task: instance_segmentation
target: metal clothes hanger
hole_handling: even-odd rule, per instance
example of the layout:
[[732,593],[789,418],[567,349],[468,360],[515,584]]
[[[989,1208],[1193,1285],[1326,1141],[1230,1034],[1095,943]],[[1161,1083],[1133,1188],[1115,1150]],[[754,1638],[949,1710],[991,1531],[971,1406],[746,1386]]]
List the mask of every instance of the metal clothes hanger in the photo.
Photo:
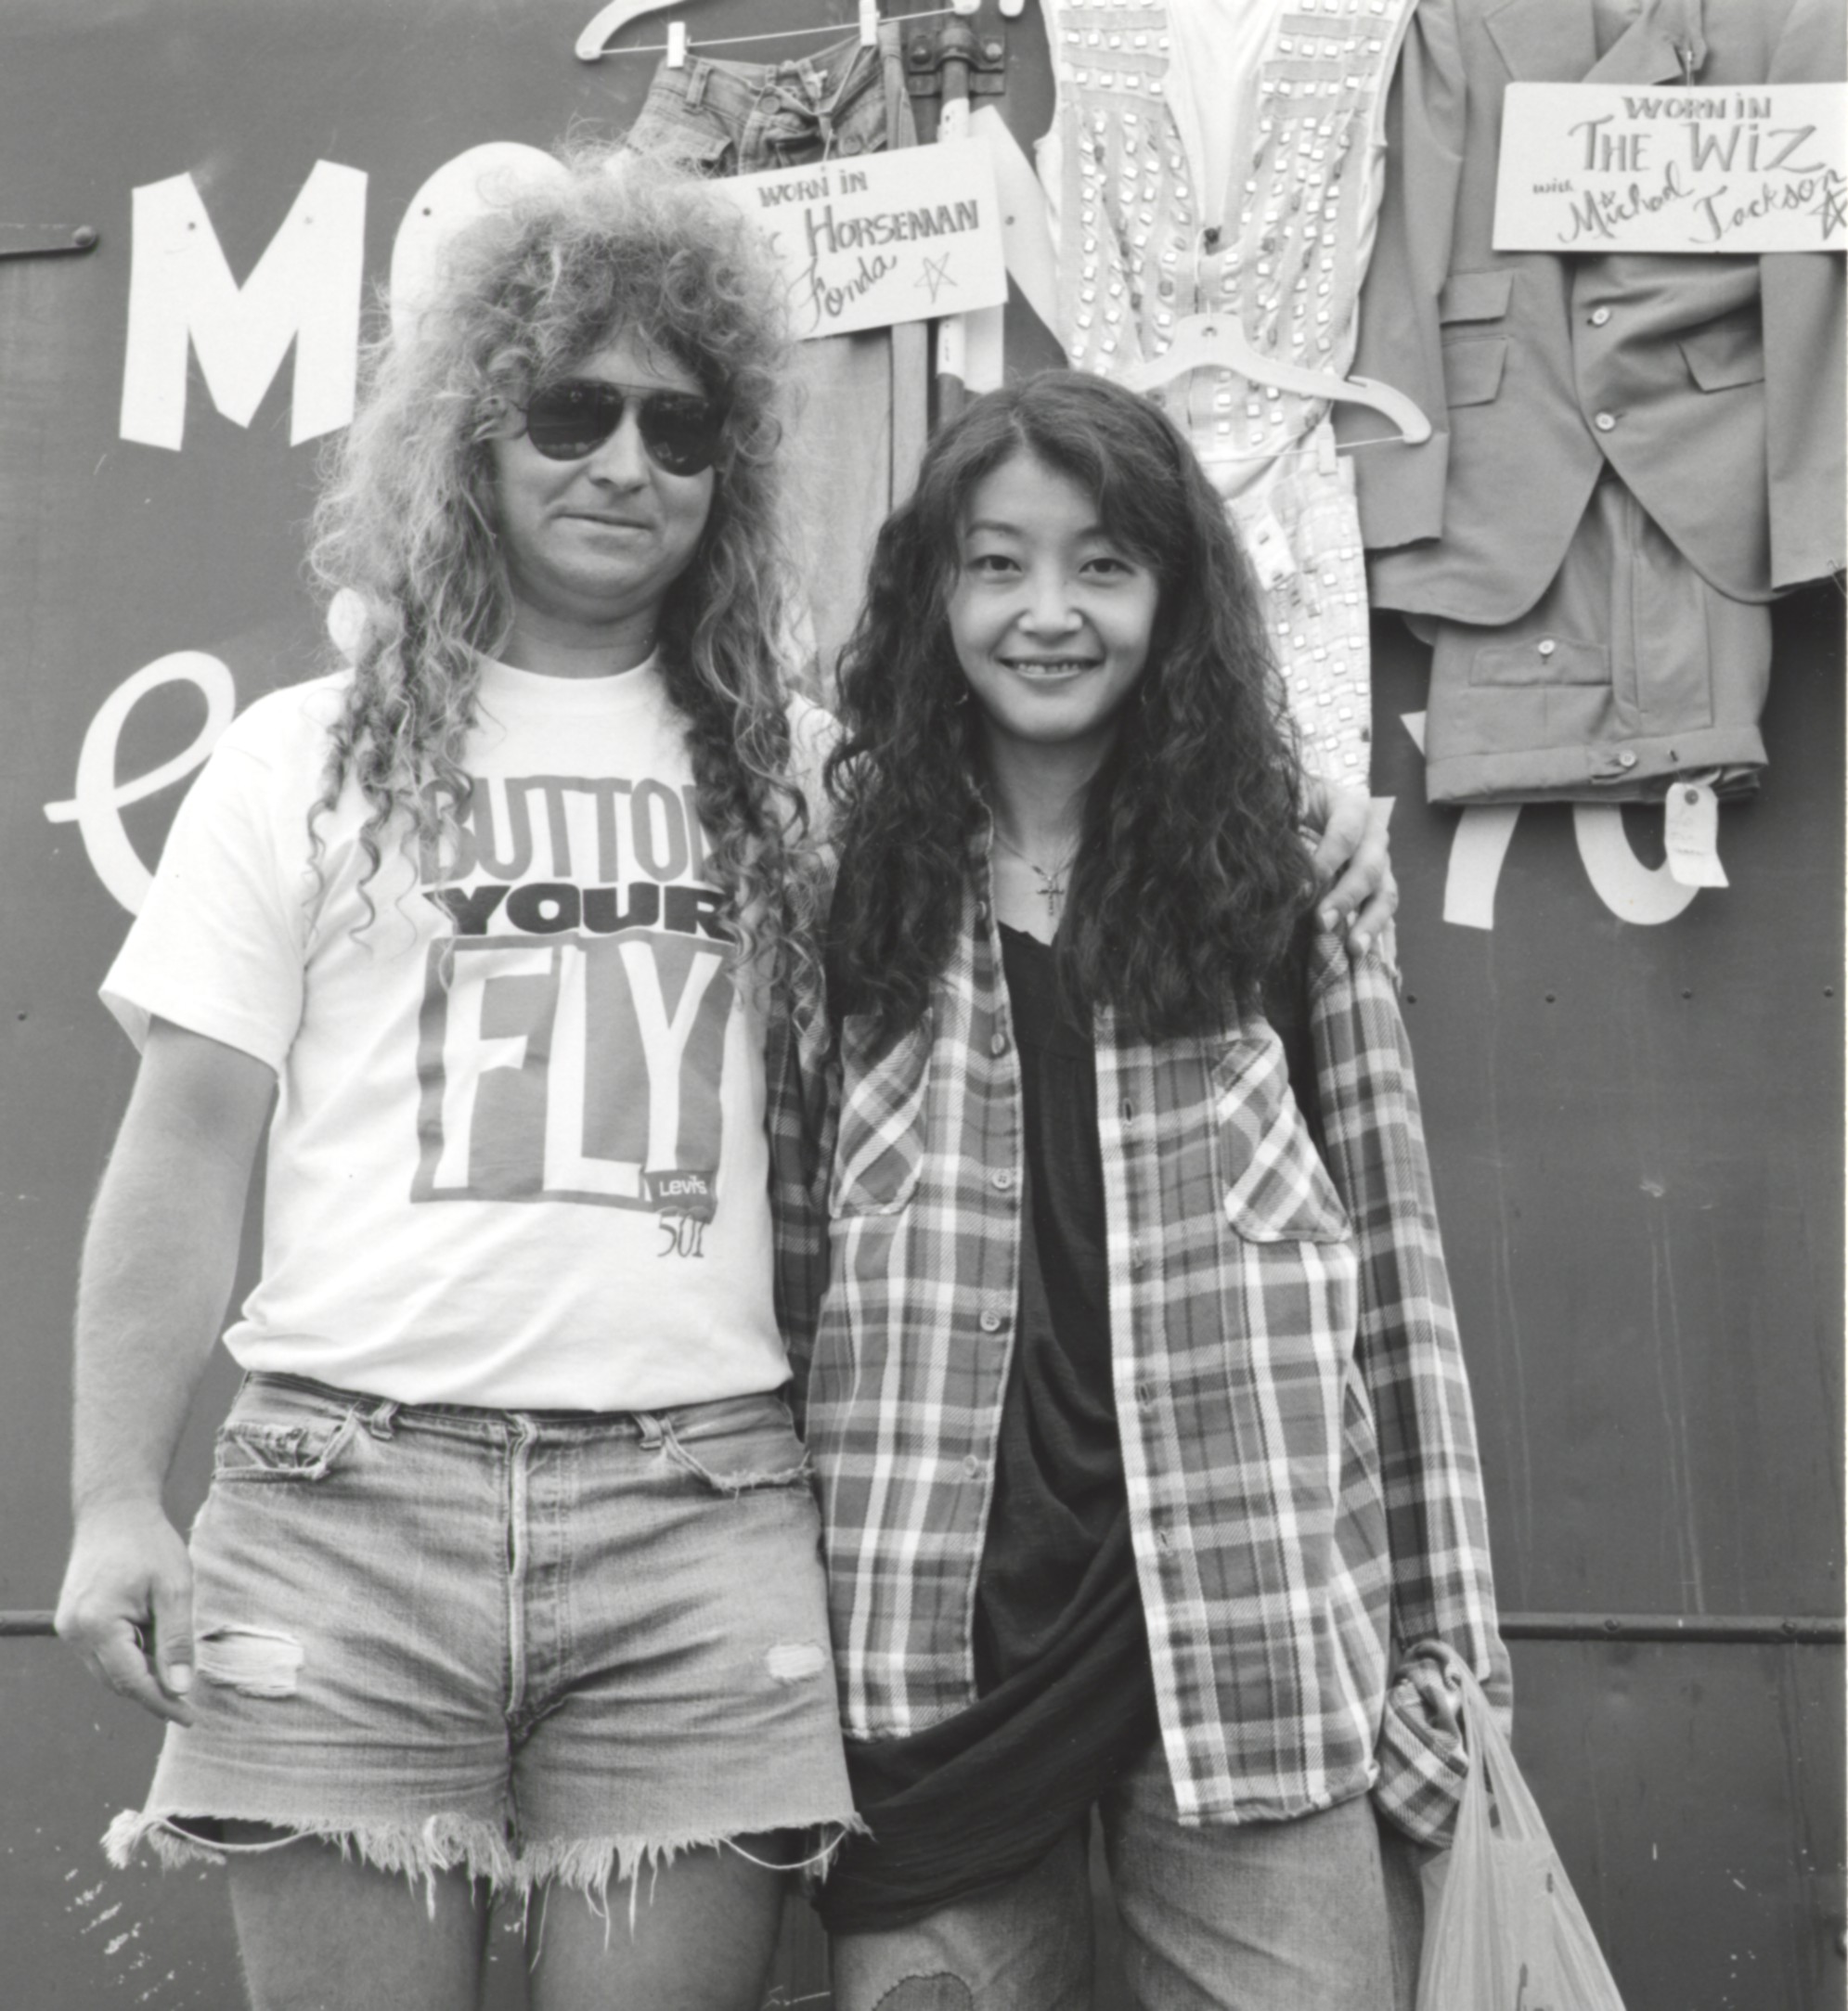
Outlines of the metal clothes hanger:
[[1121,380],[1133,390],[1147,391],[1195,368],[1228,368],[1247,380],[1320,400],[1357,404],[1377,411],[1397,424],[1401,444],[1417,445],[1430,438],[1433,427],[1420,407],[1406,394],[1387,384],[1364,378],[1343,378],[1264,355],[1254,346],[1234,315],[1196,315],[1184,317],[1176,325],[1174,341],[1163,354],[1124,372]]

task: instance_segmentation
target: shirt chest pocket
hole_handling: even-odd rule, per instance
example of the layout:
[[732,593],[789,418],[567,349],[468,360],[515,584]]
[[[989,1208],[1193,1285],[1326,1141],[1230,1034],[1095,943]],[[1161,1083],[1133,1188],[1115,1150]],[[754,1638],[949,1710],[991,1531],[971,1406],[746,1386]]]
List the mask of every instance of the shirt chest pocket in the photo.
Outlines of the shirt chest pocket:
[[831,1217],[896,1213],[909,1203],[918,1183],[924,1158],[925,1113],[932,1038],[928,1017],[882,1053],[877,1051],[868,1020],[850,1014],[843,1024],[841,1041],[841,1109],[828,1198]]
[[1225,1217],[1235,1234],[1259,1244],[1289,1242],[1344,1243],[1351,1237],[1350,1219],[1291,1091],[1284,1050],[1275,1033],[1266,1026],[1260,1035],[1238,1040],[1213,1064],[1215,1175],[1222,1190]]

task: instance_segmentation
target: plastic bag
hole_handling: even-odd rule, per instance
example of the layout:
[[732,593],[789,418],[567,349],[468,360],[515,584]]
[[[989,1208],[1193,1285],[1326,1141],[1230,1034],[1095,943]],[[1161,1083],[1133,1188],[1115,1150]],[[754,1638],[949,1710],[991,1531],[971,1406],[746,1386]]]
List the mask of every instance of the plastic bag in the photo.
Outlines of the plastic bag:
[[1416,1999],[1417,2011],[1623,2011],[1622,2004],[1588,1922],[1568,1881],[1538,1809],[1478,1682],[1465,1674],[1462,1717],[1471,1766],[1463,1789],[1453,1847],[1426,1871],[1426,1924]]

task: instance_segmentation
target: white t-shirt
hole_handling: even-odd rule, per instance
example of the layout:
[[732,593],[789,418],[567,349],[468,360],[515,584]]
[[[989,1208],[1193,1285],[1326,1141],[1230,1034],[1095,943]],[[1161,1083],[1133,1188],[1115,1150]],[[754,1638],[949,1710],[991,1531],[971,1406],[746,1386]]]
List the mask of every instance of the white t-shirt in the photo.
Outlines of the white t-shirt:
[[[449,1401],[505,1409],[649,1410],[773,1388],[788,1373],[773,1314],[761,1013],[717,937],[681,723],[653,664],[601,680],[541,677],[491,663],[484,665],[481,725],[466,759],[475,787],[459,857],[441,878],[389,843],[370,884],[357,837],[367,808],[355,783],[321,819],[318,873],[308,833],[344,676],[292,687],[257,702],[229,726],[179,811],[149,897],[101,990],[138,1046],[155,1015],[252,1054],[277,1070],[280,1090],[268,1146],[262,1276],[225,1339],[239,1362],[414,1402]],[[800,765],[812,766],[832,723],[817,708],[791,701]]]

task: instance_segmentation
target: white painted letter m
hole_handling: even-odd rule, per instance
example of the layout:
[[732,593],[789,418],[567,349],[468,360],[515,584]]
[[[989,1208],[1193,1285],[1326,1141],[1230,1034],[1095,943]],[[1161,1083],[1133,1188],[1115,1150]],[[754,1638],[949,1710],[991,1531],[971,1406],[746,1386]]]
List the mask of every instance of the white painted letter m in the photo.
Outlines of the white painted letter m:
[[216,409],[237,424],[248,427],[293,341],[295,347],[291,445],[347,424],[354,406],[364,249],[366,175],[361,170],[318,161],[280,227],[241,289],[237,285],[192,176],[187,173],[133,191],[134,239],[121,419],[122,438],[177,450],[184,441],[189,342]]

